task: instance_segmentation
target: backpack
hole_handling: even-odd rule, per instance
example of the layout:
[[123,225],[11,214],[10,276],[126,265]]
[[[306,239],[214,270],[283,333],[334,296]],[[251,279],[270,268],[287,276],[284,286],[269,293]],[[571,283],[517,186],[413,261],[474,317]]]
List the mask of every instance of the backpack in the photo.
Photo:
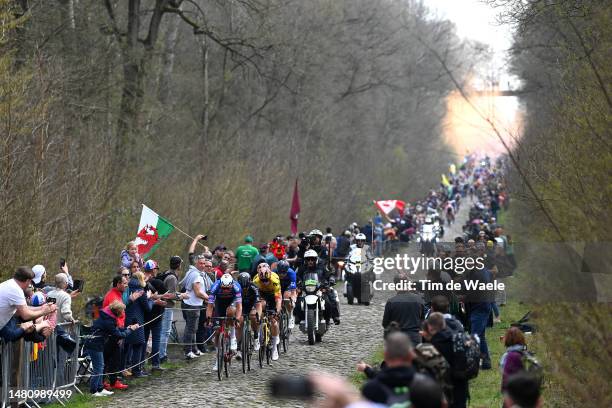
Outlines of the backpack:
[[532,352],[525,350],[521,351],[522,359],[522,363],[525,371],[530,373],[537,377],[541,384],[543,376],[543,367],[539,361]]
[[453,373],[452,372],[453,378],[469,380],[477,377],[479,371],[480,359],[480,350],[479,341],[472,335],[463,332],[453,333],[452,339],[453,341],[453,353],[455,361]]
[[440,384],[445,395],[450,396],[453,388],[450,373],[451,373],[449,364],[441,353],[430,343],[422,343],[417,345],[415,349],[416,355],[413,365],[417,371],[430,377]]

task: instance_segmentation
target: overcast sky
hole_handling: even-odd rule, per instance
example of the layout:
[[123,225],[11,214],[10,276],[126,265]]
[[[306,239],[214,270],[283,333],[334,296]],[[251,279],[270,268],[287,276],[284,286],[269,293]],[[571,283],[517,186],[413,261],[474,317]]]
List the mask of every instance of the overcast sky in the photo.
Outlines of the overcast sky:
[[501,69],[503,73],[500,79],[503,89],[508,80],[505,74],[505,60],[508,50],[512,44],[512,33],[509,25],[500,25],[496,19],[497,10],[484,3],[480,0],[424,0],[424,2],[431,10],[434,14],[452,21],[456,24],[459,36],[467,38],[474,39],[491,46],[495,53],[494,61],[497,68]]

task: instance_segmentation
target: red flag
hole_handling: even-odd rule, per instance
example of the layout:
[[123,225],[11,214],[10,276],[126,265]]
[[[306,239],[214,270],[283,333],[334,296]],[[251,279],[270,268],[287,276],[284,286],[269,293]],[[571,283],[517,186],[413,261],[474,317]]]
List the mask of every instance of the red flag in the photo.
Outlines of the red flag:
[[390,219],[403,216],[405,207],[405,202],[400,200],[382,200],[380,201],[374,201],[375,204],[382,213]]
[[298,181],[296,177],[293,195],[290,214],[291,226],[291,233],[295,235],[298,231],[298,220],[300,209],[300,202],[298,188]]

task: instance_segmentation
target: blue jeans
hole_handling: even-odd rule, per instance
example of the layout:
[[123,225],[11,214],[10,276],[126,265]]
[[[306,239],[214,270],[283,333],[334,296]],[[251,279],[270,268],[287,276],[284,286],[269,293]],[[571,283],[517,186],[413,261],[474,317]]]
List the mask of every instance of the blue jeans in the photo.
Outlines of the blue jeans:
[[95,394],[103,389],[103,381],[104,359],[103,352],[87,349],[87,353],[90,357],[92,364],[92,375],[90,379],[90,393]]
[[500,312],[498,306],[496,302],[493,302],[492,305],[492,310],[494,314],[494,315],[497,319],[500,315]]
[[164,310],[161,325],[161,334],[160,336],[159,359],[167,357],[167,345],[170,334],[172,329],[173,315],[173,309],[168,308]]
[[480,348],[481,354],[483,359],[489,360],[490,358],[487,344],[485,334],[486,328],[491,310],[491,305],[490,303],[485,307],[483,306],[473,310],[470,313],[470,333],[478,335],[480,339]]
[[[161,330],[161,326],[162,322],[160,318],[149,324],[144,327],[145,341],[145,345],[142,349],[141,361],[144,361],[146,358],[146,345],[148,340],[150,334],[152,338],[151,360],[152,367],[159,367],[160,363],[160,357],[159,353],[160,347]],[[144,363],[142,365],[144,368]]]

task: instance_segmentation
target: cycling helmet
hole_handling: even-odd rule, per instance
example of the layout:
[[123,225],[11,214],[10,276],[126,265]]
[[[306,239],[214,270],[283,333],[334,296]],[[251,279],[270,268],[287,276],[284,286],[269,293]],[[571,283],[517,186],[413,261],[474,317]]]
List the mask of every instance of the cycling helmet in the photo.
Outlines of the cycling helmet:
[[308,234],[311,236],[318,236],[322,239],[323,238],[323,234],[320,230],[316,229],[314,229]]
[[307,250],[304,255],[304,259],[311,258],[318,258],[318,255],[316,251],[312,250]]
[[260,280],[265,281],[269,280],[271,275],[271,271],[269,266],[267,263],[263,262],[264,263],[259,264],[257,268],[258,273]]
[[428,216],[427,218],[426,216],[425,223],[426,224],[432,224],[432,218]]
[[238,277],[238,281],[241,286],[243,289],[248,287],[249,286],[251,282],[251,278],[249,273],[247,272],[242,272]]
[[144,271],[152,271],[158,267],[157,263],[153,260],[149,260],[145,262],[144,267],[143,266]]
[[226,287],[228,287],[232,285],[233,283],[233,279],[231,275],[226,273],[227,274],[223,274],[220,279],[221,283],[221,286]]
[[365,241],[366,239],[366,238],[365,234],[361,233],[360,233],[356,235],[355,240],[358,241]]
[[277,263],[277,272],[280,274],[285,274],[288,272],[289,266],[290,266],[288,261],[284,260],[282,260]]

